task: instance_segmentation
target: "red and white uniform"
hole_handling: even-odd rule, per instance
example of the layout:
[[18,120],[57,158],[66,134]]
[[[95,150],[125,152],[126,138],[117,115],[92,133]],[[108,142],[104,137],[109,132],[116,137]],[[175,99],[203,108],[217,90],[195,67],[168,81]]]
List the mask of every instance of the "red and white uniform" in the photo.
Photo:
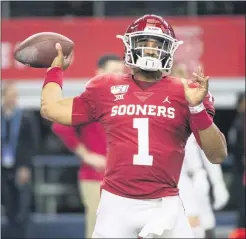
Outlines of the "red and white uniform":
[[[197,131],[190,120],[190,114],[180,79],[168,76],[162,79],[150,87],[143,89],[136,84],[131,75],[110,75],[95,76],[87,85],[84,93],[74,99],[72,117],[73,125],[95,121],[99,121],[103,124],[106,131],[108,148],[107,165],[102,186],[102,198],[99,206],[97,222],[95,229],[94,236],[105,237],[135,237],[148,223],[155,210],[163,207],[171,212],[166,228],[170,231],[165,236],[170,237],[191,237],[190,229],[182,208],[182,204],[179,198],[178,182],[184,157],[186,142],[192,131],[197,135]],[[203,102],[207,110],[214,113],[213,103],[208,95]],[[129,228],[121,220],[129,221]],[[182,225],[183,229],[177,228],[177,225]],[[171,211],[176,212],[174,215]]]

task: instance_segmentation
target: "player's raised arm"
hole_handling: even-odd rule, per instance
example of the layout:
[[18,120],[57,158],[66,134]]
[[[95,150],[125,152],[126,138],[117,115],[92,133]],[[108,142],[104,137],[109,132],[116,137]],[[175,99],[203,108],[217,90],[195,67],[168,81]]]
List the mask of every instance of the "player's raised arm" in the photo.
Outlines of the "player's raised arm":
[[194,72],[196,87],[192,88],[188,85],[188,81],[183,79],[182,81],[184,86],[185,97],[189,104],[190,113],[191,111],[190,122],[191,128],[199,144],[203,150],[210,162],[215,163],[222,163],[227,156],[227,147],[225,137],[214,123],[212,117],[209,115],[203,102],[208,93],[208,83],[209,77],[205,77],[202,71],[201,66],[196,74]]
[[91,107],[87,102],[82,95],[77,97],[64,99],[62,95],[63,75],[63,71],[70,65],[72,55],[65,59],[63,55],[62,49],[60,44],[56,44],[57,56],[54,60],[50,68],[48,69],[42,91],[41,98],[41,108],[40,112],[43,118],[45,118],[51,121],[66,125],[76,125],[89,122],[93,120],[91,112],[92,111]]

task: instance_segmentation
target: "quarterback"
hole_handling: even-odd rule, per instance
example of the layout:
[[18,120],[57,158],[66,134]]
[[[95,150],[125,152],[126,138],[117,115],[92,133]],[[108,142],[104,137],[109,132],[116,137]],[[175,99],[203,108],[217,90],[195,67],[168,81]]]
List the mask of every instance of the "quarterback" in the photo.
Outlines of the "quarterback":
[[106,130],[108,151],[106,168],[102,186],[101,197],[97,212],[97,219],[92,238],[149,238],[153,237],[166,238],[192,238],[192,232],[179,197],[178,182],[183,161],[186,142],[192,131],[197,141],[211,162],[217,164],[221,163],[227,155],[227,149],[225,139],[223,135],[213,122],[214,106],[208,94],[209,77],[205,76],[199,67],[192,80],[182,79],[170,76],[174,54],[182,42],[178,41],[170,24],[161,17],[154,15],[145,15],[134,22],[129,26],[123,36],[117,36],[123,41],[125,53],[124,60],[126,65],[132,68],[132,74],[119,75],[115,74],[107,74],[96,76],[89,81],[84,92],[79,96],[68,99],[62,98],[63,72],[69,65],[71,57],[64,58],[61,46],[56,43],[57,55],[47,72],[41,95],[41,116],[49,120],[66,125],[78,125],[94,121],[100,121]]

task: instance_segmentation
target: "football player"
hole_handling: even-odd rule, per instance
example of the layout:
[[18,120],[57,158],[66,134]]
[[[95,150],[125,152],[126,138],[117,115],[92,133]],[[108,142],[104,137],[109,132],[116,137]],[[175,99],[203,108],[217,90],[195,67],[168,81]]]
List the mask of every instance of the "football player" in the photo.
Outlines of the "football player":
[[125,47],[125,64],[132,68],[132,74],[121,75],[113,74],[107,74],[96,76],[89,81],[84,92],[79,96],[67,99],[62,98],[63,72],[69,65],[71,57],[64,58],[61,46],[56,43],[57,55],[47,72],[41,95],[41,116],[49,120],[67,125],[75,125],[95,121],[100,121],[106,129],[108,149],[107,162],[105,173],[102,185],[101,197],[97,212],[97,219],[92,238],[113,238],[117,237],[128,238],[147,237],[192,238],[192,231],[179,197],[178,183],[184,156],[186,142],[192,131],[211,163],[220,164],[227,155],[227,148],[224,136],[213,122],[214,106],[208,95],[208,78],[200,68],[194,75],[194,79],[189,81],[170,76],[174,55],[181,43],[177,40],[171,25],[161,17],[154,15],[145,15],[132,23],[121,38]]

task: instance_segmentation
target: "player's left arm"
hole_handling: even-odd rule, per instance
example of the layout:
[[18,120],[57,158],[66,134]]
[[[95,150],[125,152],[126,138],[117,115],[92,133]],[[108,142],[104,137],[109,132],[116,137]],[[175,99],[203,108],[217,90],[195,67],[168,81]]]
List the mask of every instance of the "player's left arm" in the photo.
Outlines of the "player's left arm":
[[208,128],[203,130],[198,130],[198,135],[196,132],[196,138],[199,144],[199,140],[201,142],[200,145],[209,161],[212,163],[216,164],[220,164],[224,162],[224,161],[228,155],[227,150],[226,140],[223,134],[214,123]]
[[195,136],[198,143],[211,163],[222,163],[227,156],[227,145],[226,140],[223,134],[215,124],[213,121],[213,119],[215,112],[214,107],[212,103],[207,101],[207,96],[201,106],[200,112],[196,113],[191,113],[190,122],[191,129]]
[[208,92],[208,81],[209,77],[205,77],[203,73],[201,68],[199,68],[198,72],[193,74],[196,78],[195,83],[195,87],[191,87],[186,80],[182,80],[183,86],[184,84],[185,97],[189,104],[190,116],[190,125],[191,129],[195,136],[198,143],[211,163],[218,164],[223,162],[227,156],[227,145],[226,140],[223,134],[215,124],[214,125],[213,118],[215,111],[212,96]]

